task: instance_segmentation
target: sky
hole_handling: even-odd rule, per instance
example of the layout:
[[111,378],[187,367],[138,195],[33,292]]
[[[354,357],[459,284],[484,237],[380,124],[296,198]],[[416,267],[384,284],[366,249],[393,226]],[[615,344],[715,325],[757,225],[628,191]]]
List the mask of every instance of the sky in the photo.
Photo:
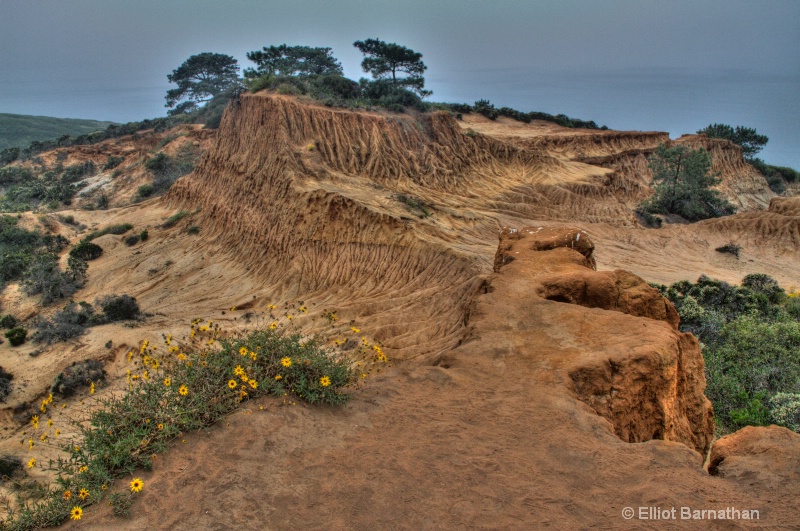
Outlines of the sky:
[[668,131],[675,137],[717,122],[754,127],[771,138],[762,156],[770,163],[800,167],[800,147],[795,127],[800,121],[800,0],[395,0],[390,2],[363,0],[134,0],[0,0],[0,112],[108,120],[123,122],[165,115],[164,96],[170,85],[165,77],[192,54],[207,52],[230,54],[249,67],[246,52],[281,43],[331,47],[350,78],[365,76],[359,67],[362,56],[351,44],[356,40],[375,37],[420,51],[427,66],[426,87],[434,91],[432,101],[471,102],[485,97],[498,106],[565,114],[621,129]]

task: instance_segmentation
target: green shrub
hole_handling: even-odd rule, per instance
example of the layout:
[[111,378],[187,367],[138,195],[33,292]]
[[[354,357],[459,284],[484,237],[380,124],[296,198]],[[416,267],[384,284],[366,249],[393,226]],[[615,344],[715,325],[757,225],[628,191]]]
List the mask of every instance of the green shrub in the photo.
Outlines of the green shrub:
[[[7,397],[10,393],[12,389],[12,385],[11,383],[14,377],[13,374],[7,371],[2,367],[0,365],[0,402],[4,402]],[[10,475],[2,469],[2,464],[0,464],[0,478]]]
[[131,235],[129,236],[128,236],[124,239],[124,243],[128,246],[132,246],[137,244],[140,240],[140,236],[138,235]]
[[95,208],[99,210],[106,210],[109,206],[110,202],[108,197],[105,193],[101,193],[98,197],[95,203]]
[[70,166],[65,169],[61,177],[62,182],[68,184],[76,182],[81,180],[88,175],[95,174],[95,164],[90,160],[85,162]]
[[90,387],[92,383],[104,381],[106,374],[103,367],[103,363],[98,360],[91,359],[79,362],[75,362],[56,376],[50,390],[51,393],[66,397],[70,396],[83,387]]
[[136,299],[126,294],[121,295],[108,295],[103,297],[96,302],[97,306],[101,308],[103,312],[105,321],[110,322],[136,319],[140,317],[140,309]]
[[171,161],[169,156],[163,152],[158,152],[155,156],[151,158],[146,160],[144,166],[151,171],[156,172],[160,172],[166,170],[169,166]]
[[659,288],[675,305],[681,318],[680,331],[694,333],[701,342],[706,365],[707,395],[713,403],[718,430],[724,434],[747,425],[765,425],[773,422],[776,415],[774,397],[781,393],[800,393],[800,297],[791,294],[787,297],[776,281],[767,275],[754,274],[744,277],[741,286],[735,286],[703,276],[694,284],[684,281]]
[[200,233],[200,227],[198,226],[191,226],[187,228],[187,233],[191,235],[196,235]]
[[91,232],[90,234],[84,237],[82,241],[89,242],[97,238],[107,234],[121,235],[131,230],[134,226],[128,223],[123,223],[107,226],[100,230]]
[[174,226],[182,219],[190,215],[190,211],[182,210],[171,216],[162,224],[162,228],[170,228]]
[[71,302],[60,311],[55,314],[49,319],[40,319],[37,324],[37,329],[32,338],[34,342],[49,344],[56,342],[64,341],[82,335],[85,331],[87,326],[91,325],[94,315],[94,311],[91,305],[83,302],[79,304]]
[[764,294],[774,304],[781,302],[785,296],[785,291],[779,285],[777,281],[768,275],[764,274],[747,274],[742,281],[742,286],[755,292]]
[[11,163],[18,159],[21,150],[17,147],[11,147],[0,150],[0,166],[6,165]]
[[146,198],[151,196],[155,192],[155,188],[150,184],[146,184],[138,187],[137,192],[137,196],[141,198]]
[[482,99],[475,102],[473,108],[474,112],[483,115],[491,120],[495,120],[500,114],[499,112],[490,101],[485,99]]
[[777,424],[783,426],[800,434],[800,393],[788,393],[778,392],[769,401],[772,419]]
[[149,237],[149,234],[147,229],[145,229],[140,232],[139,236],[142,242],[147,241]]
[[737,244],[731,242],[726,244],[715,249],[715,251],[722,253],[726,253],[734,255],[737,258],[739,258],[739,254],[741,250],[741,246]]
[[[200,149],[187,142],[176,153],[173,158],[161,152],[145,162],[145,167],[153,173],[154,177],[152,185],[152,193],[160,193],[165,191],[179,178],[191,172],[196,164],[199,160],[200,154]],[[140,192],[140,197],[143,197]]]
[[5,336],[9,341],[12,346],[18,346],[24,343],[27,337],[28,330],[24,328],[18,327],[17,328],[13,328],[5,333]]
[[35,176],[30,168],[18,166],[12,166],[0,168],[0,185],[7,186],[31,181],[35,179]]
[[11,455],[0,456],[0,481],[6,480],[19,473],[24,469],[21,461],[18,457]]
[[103,250],[100,246],[85,240],[83,240],[70,250],[70,256],[86,261],[97,259],[103,254]]
[[113,169],[120,165],[126,159],[123,157],[119,157],[111,155],[109,156],[107,161],[103,167],[104,172],[105,171]]
[[22,281],[22,290],[29,296],[40,294],[42,304],[47,305],[58,299],[67,298],[77,291],[78,286],[69,273],[61,271],[58,265],[58,258],[52,254],[44,254],[35,257],[25,272]]
[[430,212],[427,207],[426,203],[416,196],[405,194],[398,194],[396,197],[398,201],[404,204],[406,208],[422,219],[430,216]]
[[9,329],[16,327],[18,323],[17,319],[13,315],[7,314],[0,318],[0,328]]

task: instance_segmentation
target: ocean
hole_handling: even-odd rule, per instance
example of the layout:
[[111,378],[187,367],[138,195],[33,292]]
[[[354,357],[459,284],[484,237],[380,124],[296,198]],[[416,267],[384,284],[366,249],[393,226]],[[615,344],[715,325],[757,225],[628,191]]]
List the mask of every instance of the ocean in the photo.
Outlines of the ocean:
[[590,120],[613,129],[669,132],[672,138],[695,132],[712,123],[722,123],[756,128],[759,133],[769,136],[769,143],[758,156],[770,164],[800,169],[800,72],[788,72],[784,75],[761,75],[747,71],[639,68],[612,71],[600,69],[586,71],[566,70],[532,71],[526,69],[453,72],[451,79],[430,79],[428,84],[434,91],[433,100],[471,102],[481,98],[489,99],[496,107],[506,106],[525,111],[538,111]]
[[[619,70],[598,69],[590,70],[542,70],[517,68],[513,69],[454,70],[427,76],[427,88],[434,90],[433,101],[461,102],[472,103],[479,99],[489,99],[496,107],[507,106],[521,110],[564,114],[621,130],[666,131],[673,137],[695,132],[711,123],[750,126],[769,137],[769,142],[759,156],[769,164],[792,167],[800,171],[800,144],[797,129],[800,124],[800,72],[787,72],[782,75],[765,75],[746,70],[705,70],[682,68],[643,68]],[[0,112],[127,122],[165,115],[164,98],[168,85],[138,83],[132,80],[120,87],[111,79],[98,80],[93,83],[76,79],[54,84],[45,84],[24,80],[8,80],[0,93]]]

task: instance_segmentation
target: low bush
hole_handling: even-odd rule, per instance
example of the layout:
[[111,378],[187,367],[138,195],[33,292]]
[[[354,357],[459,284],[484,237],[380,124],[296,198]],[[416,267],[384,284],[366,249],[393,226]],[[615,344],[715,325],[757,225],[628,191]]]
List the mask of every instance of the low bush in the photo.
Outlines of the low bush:
[[70,250],[69,255],[80,260],[89,261],[99,258],[103,254],[103,249],[98,245],[82,239],[74,248]]
[[741,246],[737,244],[731,242],[719,247],[714,250],[721,253],[726,253],[734,255],[737,258],[739,258],[739,254],[741,250]]
[[[145,162],[145,167],[151,171],[154,176],[150,195],[157,193],[163,193],[179,178],[191,172],[199,160],[200,156],[200,150],[191,143],[187,143],[179,148],[174,157],[171,157],[163,152],[160,152]],[[142,193],[149,191],[140,187],[139,192],[140,197],[147,197]]]
[[34,342],[48,344],[67,340],[82,335],[88,326],[90,326],[95,315],[92,306],[84,302],[80,303],[70,302],[61,310],[48,319],[46,318],[40,319],[36,325],[37,329],[32,338]]
[[18,457],[11,455],[0,456],[0,482],[5,481],[23,470],[23,466],[21,461]]
[[9,329],[16,327],[18,323],[17,319],[13,315],[7,314],[0,318],[0,328]]
[[104,164],[103,169],[105,171],[113,169],[120,165],[126,159],[123,157],[119,157],[111,155],[108,158],[107,162]]
[[155,192],[155,188],[150,184],[146,184],[138,187],[137,190],[137,196],[140,198],[146,198],[151,196]]
[[778,392],[770,399],[769,403],[772,419],[777,424],[786,427],[800,434],[800,393],[788,393]]
[[66,397],[73,395],[79,389],[83,387],[90,387],[95,384],[104,380],[106,375],[102,361],[91,359],[80,362],[76,362],[59,373],[54,380],[50,390],[51,393]]
[[182,210],[167,218],[161,226],[163,228],[170,228],[174,226],[182,219],[190,215],[190,211]]
[[[13,374],[7,371],[0,365],[0,402],[4,402],[10,393],[12,389],[12,385],[11,383],[14,377]],[[0,469],[0,478],[5,475],[9,475],[4,473]]]
[[61,271],[58,265],[58,257],[52,254],[42,254],[34,258],[24,274],[22,281],[22,290],[29,296],[40,294],[42,304],[47,305],[58,299],[67,298],[77,291],[79,285],[70,273]]
[[122,223],[108,226],[96,231],[91,232],[91,233],[83,238],[82,241],[89,242],[106,234],[121,235],[131,230],[134,226],[128,223]]
[[5,337],[9,340],[9,343],[13,346],[18,346],[24,343],[27,337],[28,332],[26,328],[17,327],[13,328],[5,333]]
[[96,304],[103,312],[105,322],[113,322],[123,320],[131,320],[140,318],[141,314],[139,306],[135,298],[126,294],[121,295],[107,295],[99,299]]
[[646,227],[651,228],[661,228],[663,224],[662,219],[643,208],[638,208],[635,210],[635,214],[639,222]]
[[759,158],[754,158],[747,161],[760,172],[764,175],[771,190],[778,194],[782,194],[786,189],[789,184],[795,183],[800,181],[800,174],[792,168],[769,165]]
[[406,194],[398,194],[396,197],[398,201],[404,204],[409,211],[421,218],[425,218],[430,216],[430,212],[427,207],[429,206],[424,201],[418,197]]
[[140,236],[138,235],[131,235],[126,237],[123,241],[128,246],[132,246],[137,244],[140,240]]

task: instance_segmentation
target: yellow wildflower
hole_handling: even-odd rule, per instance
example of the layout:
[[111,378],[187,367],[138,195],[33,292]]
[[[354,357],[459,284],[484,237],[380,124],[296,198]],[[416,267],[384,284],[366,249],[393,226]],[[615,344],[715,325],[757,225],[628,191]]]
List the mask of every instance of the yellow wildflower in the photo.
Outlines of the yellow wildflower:
[[28,468],[32,468],[35,467],[36,463],[36,462],[35,458],[31,458],[27,464]]
[[134,478],[130,483],[130,490],[135,493],[136,493],[140,492],[143,488],[144,484],[142,480],[139,478]]
[[331,385],[331,381],[329,377],[328,376],[324,376],[320,378],[320,385],[324,387],[330,386]]
[[188,387],[186,385],[182,385],[179,389],[179,394],[182,396],[187,396],[189,391]]
[[171,379],[169,378],[164,378],[163,382],[164,386],[169,387],[171,386]]
[[289,367],[292,365],[292,361],[290,357],[285,357],[281,359],[281,363],[283,366],[288,368]]
[[90,494],[88,490],[84,488],[82,488],[79,493],[78,496],[81,500],[84,500],[89,497]]
[[235,380],[231,379],[232,380],[229,380],[228,384],[227,384],[230,389],[234,389],[237,387],[237,383]]
[[81,507],[77,506],[74,506],[71,511],[70,514],[70,518],[73,520],[80,520],[83,512]]

